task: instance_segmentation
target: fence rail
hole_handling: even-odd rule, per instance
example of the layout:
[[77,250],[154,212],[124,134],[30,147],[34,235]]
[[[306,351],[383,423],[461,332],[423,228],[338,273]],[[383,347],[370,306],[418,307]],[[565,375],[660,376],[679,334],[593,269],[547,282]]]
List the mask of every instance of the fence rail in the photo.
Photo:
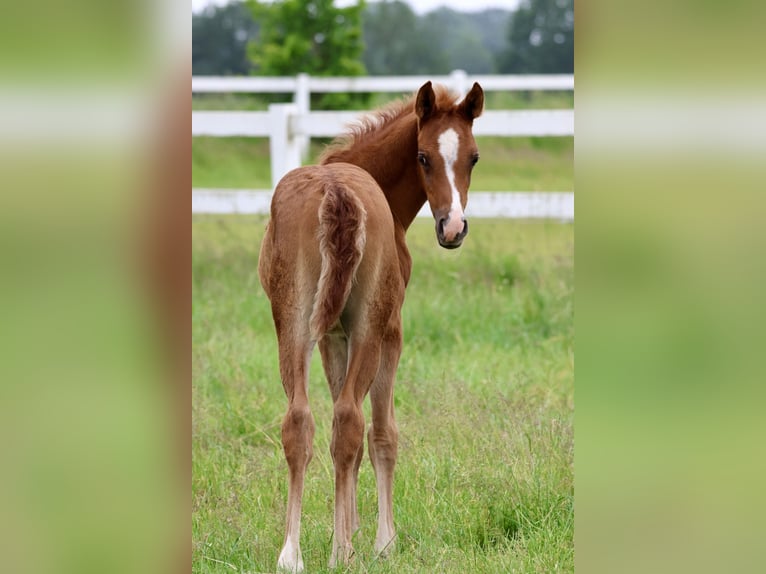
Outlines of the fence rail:
[[[192,135],[220,137],[269,137],[272,187],[290,170],[300,165],[310,137],[335,137],[366,112],[333,111],[310,111],[310,93],[343,92],[413,92],[428,80],[447,85],[460,94],[465,94],[474,81],[478,81],[485,91],[565,91],[574,89],[573,75],[483,75],[469,76],[460,69],[446,76],[316,77],[300,74],[295,77],[192,77],[192,93],[294,93],[294,102],[290,104],[272,104],[267,111],[196,111],[192,113]],[[521,136],[574,136],[574,109],[554,110],[487,110],[475,121],[473,131],[476,136],[516,137]],[[521,193],[512,202],[524,201],[526,205],[552,205],[553,195],[545,194],[545,199],[532,199]],[[548,217],[568,219],[569,207],[543,208]],[[198,206],[202,197],[222,197],[221,191],[197,190]],[[538,208],[519,208],[520,202],[509,212],[518,213],[542,213]],[[228,196],[224,203],[237,206],[242,193]],[[503,214],[505,208],[495,199],[493,207]],[[570,212],[573,216],[573,198]]]
[[[291,135],[303,135],[311,137],[330,137],[338,135],[349,125],[358,120],[366,112],[328,111],[301,113],[291,104],[272,105],[269,112],[247,111],[198,111],[192,113],[192,136],[226,136],[269,137],[279,121],[283,111],[287,112],[289,125],[286,127]],[[521,110],[519,111],[487,111],[474,121],[473,134],[479,136],[565,136],[574,134],[574,110]],[[275,116],[274,109],[278,110]]]
[[[466,212],[467,216],[473,218],[522,218],[526,219],[547,218],[569,221],[574,220],[574,194],[570,192],[492,192],[470,191]],[[265,190],[194,189],[192,196],[192,213],[225,214],[269,214],[272,192]],[[428,203],[418,212],[418,217],[432,217]]]
[[333,77],[316,77],[301,73],[295,77],[236,77],[202,76],[192,77],[192,93],[294,93],[296,104],[308,100],[309,93],[366,92],[393,93],[402,92],[412,92],[429,80],[446,85],[461,93],[467,92],[473,82],[479,82],[485,91],[570,91],[574,89],[574,75],[467,75],[464,71],[457,70],[448,75],[440,76],[391,76]]

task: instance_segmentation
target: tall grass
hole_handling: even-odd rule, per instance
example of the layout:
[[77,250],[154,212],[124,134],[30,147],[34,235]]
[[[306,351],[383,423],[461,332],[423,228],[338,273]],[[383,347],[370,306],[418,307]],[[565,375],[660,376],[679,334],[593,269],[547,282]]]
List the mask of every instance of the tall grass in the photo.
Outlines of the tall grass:
[[[405,343],[396,383],[395,402],[400,435],[400,453],[395,477],[394,514],[398,536],[397,549],[387,561],[377,560],[373,554],[377,507],[373,472],[366,456],[360,473],[359,506],[362,527],[353,540],[358,555],[350,572],[573,572],[573,230],[570,225],[472,220],[471,233],[462,248],[452,253],[437,247],[432,224],[416,221],[407,236],[415,265],[403,313]],[[257,279],[257,254],[266,219],[256,216],[193,217],[193,572],[273,572],[283,537],[287,471],[280,443],[280,423],[287,403],[278,376],[276,342],[268,304]],[[333,474],[329,446],[332,405],[316,352],[310,372],[310,398],[316,423],[315,456],[307,472],[304,500],[302,550],[308,572],[326,572],[332,534]]]

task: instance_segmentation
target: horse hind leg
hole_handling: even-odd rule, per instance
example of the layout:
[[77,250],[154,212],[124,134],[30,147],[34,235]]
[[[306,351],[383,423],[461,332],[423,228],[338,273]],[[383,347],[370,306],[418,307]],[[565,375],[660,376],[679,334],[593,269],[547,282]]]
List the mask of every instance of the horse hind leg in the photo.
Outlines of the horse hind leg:
[[402,347],[402,332],[398,322],[384,338],[379,370],[370,391],[372,422],[368,432],[369,456],[375,471],[378,496],[378,525],[374,549],[379,555],[386,556],[393,550],[395,535],[393,519],[393,476],[397,457],[398,439],[398,431],[394,416],[393,392],[395,376]]
[[368,336],[361,340],[352,342],[350,347],[352,351],[344,384],[335,401],[333,412],[333,423],[331,451],[335,469],[335,512],[333,546],[329,566],[332,568],[339,564],[346,564],[352,559],[354,552],[351,539],[355,528],[358,524],[358,512],[356,506],[356,494],[358,470],[361,461],[364,435],[364,418],[362,410],[362,402],[376,374],[380,357],[380,341]]
[[323,366],[330,390],[333,401],[334,402],[338,399],[345,380],[348,360],[348,341],[345,333],[338,331],[332,331],[320,338],[318,344]]
[[[348,362],[348,340],[345,334],[339,330],[327,334],[320,339],[318,344],[325,373],[334,403],[337,401],[345,380]],[[352,504],[352,510],[351,527],[353,532],[357,531],[360,526],[356,496],[356,488],[354,488]],[[361,442],[353,468],[353,481],[354,485],[358,484],[359,469],[363,458],[364,442]]]
[[307,337],[305,341],[288,340],[284,335],[279,341],[280,359],[280,369],[282,380],[288,399],[288,409],[282,423],[282,443],[289,470],[288,494],[286,524],[284,544],[278,559],[278,570],[295,573],[302,572],[304,568],[300,546],[301,508],[306,469],[313,455],[314,420],[309,407],[307,393],[309,365],[313,345]]

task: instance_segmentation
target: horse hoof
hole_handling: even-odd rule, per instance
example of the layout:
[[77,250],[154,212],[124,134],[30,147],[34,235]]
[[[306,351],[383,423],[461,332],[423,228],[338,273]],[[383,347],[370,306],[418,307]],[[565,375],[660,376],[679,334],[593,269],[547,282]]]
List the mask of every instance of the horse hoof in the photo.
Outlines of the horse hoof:
[[331,570],[339,566],[347,566],[353,564],[355,557],[355,552],[352,546],[344,548],[338,548],[334,549],[329,561],[328,565]]
[[381,558],[387,558],[393,551],[395,547],[395,537],[384,543],[380,542],[376,542],[374,547],[377,555]]
[[291,544],[286,544],[279,556],[277,567],[277,571],[281,573],[299,574],[304,571],[304,565],[301,554],[300,549],[294,549]]

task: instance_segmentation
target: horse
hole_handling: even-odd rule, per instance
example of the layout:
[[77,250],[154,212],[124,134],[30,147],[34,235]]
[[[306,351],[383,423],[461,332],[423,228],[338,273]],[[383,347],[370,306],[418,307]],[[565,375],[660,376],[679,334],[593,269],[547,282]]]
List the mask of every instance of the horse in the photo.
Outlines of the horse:
[[480,157],[472,132],[473,120],[482,113],[485,94],[477,82],[459,103],[455,94],[428,81],[410,98],[393,103],[366,117],[324,151],[318,165],[297,168],[282,177],[274,192],[258,265],[260,282],[269,299],[278,342],[279,368],[288,406],[281,429],[289,483],[284,543],[278,559],[278,570],[301,573],[304,567],[300,546],[301,503],[306,469],[313,455],[314,420],[308,403],[308,373],[313,348],[317,343],[333,401],[331,452],[335,474],[334,532],[329,566],[344,565],[354,558],[352,536],[360,526],[356,500],[358,473],[363,456],[365,423],[361,403],[370,395],[372,422],[367,433],[369,456],[377,479],[378,523],[374,548],[377,555],[387,556],[395,542],[392,493],[398,441],[393,398],[394,380],[402,348],[401,309],[413,264],[405,240],[406,231],[427,200],[433,213],[437,243],[448,250],[460,247],[469,230],[464,213],[472,169]]

